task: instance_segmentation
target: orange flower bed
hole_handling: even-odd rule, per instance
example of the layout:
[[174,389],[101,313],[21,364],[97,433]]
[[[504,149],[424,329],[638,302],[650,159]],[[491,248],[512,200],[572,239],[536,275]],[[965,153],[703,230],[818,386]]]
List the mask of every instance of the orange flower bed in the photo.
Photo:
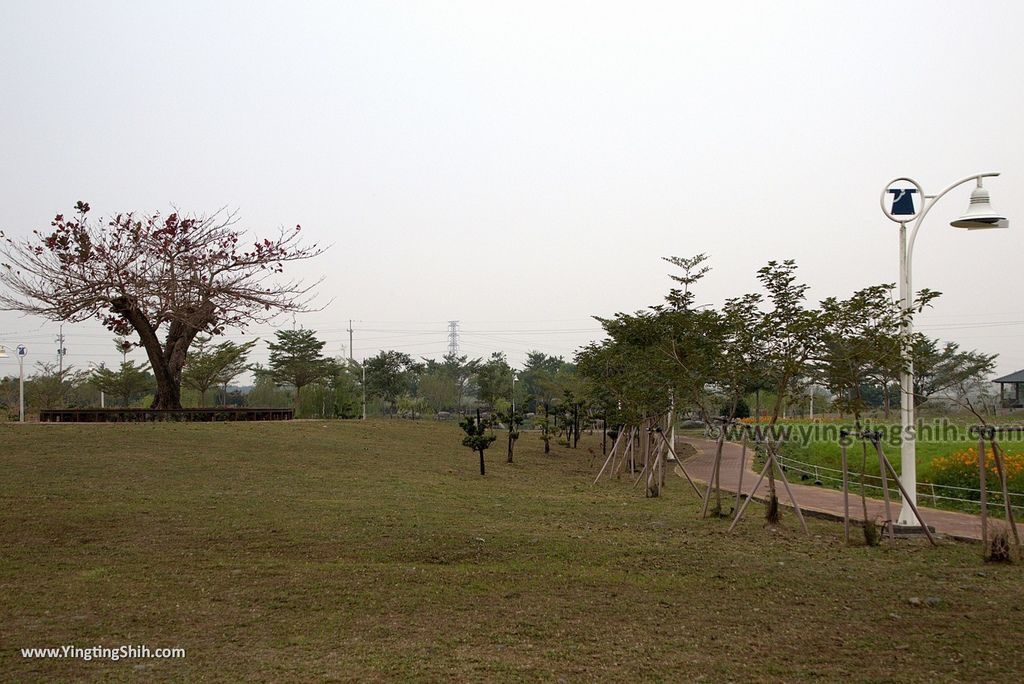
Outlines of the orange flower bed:
[[[931,479],[934,484],[975,489],[979,488],[979,455],[975,448],[971,447],[946,456],[935,457],[930,463]],[[1008,487],[1011,491],[1024,492],[1024,454],[1007,454],[1001,449]],[[987,449],[985,453],[986,477],[987,487],[994,491],[1000,487],[995,459],[991,449]]]

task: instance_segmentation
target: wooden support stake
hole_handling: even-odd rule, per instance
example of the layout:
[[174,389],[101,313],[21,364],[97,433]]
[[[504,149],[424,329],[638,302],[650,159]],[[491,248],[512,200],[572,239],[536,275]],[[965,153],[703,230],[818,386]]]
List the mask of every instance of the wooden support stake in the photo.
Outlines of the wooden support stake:
[[887,475],[884,463],[885,459],[881,447],[877,437],[872,439],[878,455],[880,473],[882,481],[882,489],[888,530],[891,544],[895,544],[894,523],[891,513],[891,505],[887,479]]
[[720,434],[716,446],[716,454],[713,463],[712,471],[704,497],[700,518],[706,518],[710,502],[711,495],[720,466],[724,442],[724,425]]
[[682,463],[682,459],[680,459],[674,448],[662,434],[662,439],[665,441],[667,449],[671,452],[676,461],[675,470],[682,473],[682,475],[689,483],[699,497],[702,495],[699,489],[689,475]]
[[[666,483],[666,474],[668,457],[668,453],[665,452],[659,467],[659,473],[660,477],[659,490],[663,489]],[[657,433],[664,437],[664,433],[667,429],[670,423],[670,415],[665,415],[665,428]],[[666,443],[670,443],[667,440]]]
[[632,465],[633,443],[633,433],[634,427],[628,426],[625,440],[622,449],[622,459],[615,468],[616,478],[620,477],[627,464],[630,464],[630,475],[633,471]]
[[598,482],[605,470],[609,464],[613,459],[614,455],[614,451],[608,454],[608,456],[604,462],[599,472],[592,483],[593,486]]
[[850,540],[849,498],[848,477],[847,446],[842,436],[840,440],[841,452],[842,484],[844,508],[844,535],[845,543],[849,544]]
[[647,471],[647,467],[648,466],[644,465],[639,474],[634,481],[633,488],[635,488],[644,477]]
[[[660,496],[660,490],[657,486],[657,479],[656,472],[661,456],[660,451],[655,457],[649,472],[649,482],[647,494],[648,497],[655,497]],[[653,482],[654,486],[653,488],[649,485]]]
[[770,458],[762,470],[751,492],[737,512],[736,516],[727,531],[731,532],[737,524],[746,508],[754,497],[767,472],[768,468],[771,464]]
[[[613,446],[600,470],[592,484],[596,484],[608,466],[614,459],[616,452],[616,448],[620,440],[617,438]],[[622,438],[620,433],[619,438]]]
[[910,506],[928,539],[934,547],[938,545],[932,536],[928,526],[922,518],[916,506],[911,497],[909,497],[902,483],[896,473],[894,468],[882,451],[879,443],[880,455],[885,467],[892,475],[899,488],[904,499]]
[[809,531],[805,521],[800,507],[795,497],[792,492],[785,473],[777,462],[774,451],[770,447],[769,452],[769,459],[777,469],[785,489],[793,506],[804,532],[809,535]]
[[990,437],[994,458],[1000,480],[1007,522],[1010,527],[1015,543],[1016,554],[1019,559],[1021,544],[1018,532],[1014,518],[1010,501],[1003,462],[1001,453],[995,438],[995,432],[993,431]]
[[985,462],[985,452],[984,433],[979,430],[978,452],[980,475],[980,512],[982,532],[983,550],[983,554],[988,554],[989,539],[988,530],[987,489],[987,482]]
[[740,461],[738,483],[737,488],[735,509],[738,510],[740,506],[745,467],[747,447],[747,441],[746,434],[744,433],[742,445],[742,451]]

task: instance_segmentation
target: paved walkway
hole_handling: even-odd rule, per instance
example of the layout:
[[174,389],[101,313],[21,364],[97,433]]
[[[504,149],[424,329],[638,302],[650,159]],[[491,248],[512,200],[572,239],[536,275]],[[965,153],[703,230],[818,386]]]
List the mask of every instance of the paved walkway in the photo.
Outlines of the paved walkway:
[[[918,506],[919,510],[926,523],[942,535],[963,540],[981,540],[980,516]],[[803,512],[843,521],[843,496],[841,491],[823,487],[802,485],[791,481],[790,486]],[[682,462],[692,479],[706,483],[711,477],[716,447],[716,441],[687,437],[677,437],[677,441],[693,446],[698,453]],[[723,492],[731,492],[734,498],[739,479],[742,448],[740,444],[725,442],[723,449],[720,480]],[[759,474],[751,469],[752,451],[747,449],[742,484],[743,494],[749,496]],[[859,494],[856,490],[851,473],[850,514],[852,520],[862,520],[863,510]],[[867,498],[869,517],[886,520],[885,509],[883,500]],[[783,484],[777,481],[777,494],[781,504],[792,506]],[[767,480],[760,485],[755,500],[763,501],[767,496]],[[894,500],[892,504],[892,516],[898,516],[901,504]],[[761,514],[748,508],[743,517]],[[1024,525],[1018,522],[1018,528],[1024,536]],[[899,492],[894,482],[890,483],[893,491]]]

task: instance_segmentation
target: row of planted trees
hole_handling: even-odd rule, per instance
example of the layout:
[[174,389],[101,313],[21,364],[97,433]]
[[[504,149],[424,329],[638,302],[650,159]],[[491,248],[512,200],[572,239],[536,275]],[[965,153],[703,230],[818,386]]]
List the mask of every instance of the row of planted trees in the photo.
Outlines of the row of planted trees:
[[[184,406],[233,405],[237,406],[294,407],[299,417],[354,418],[361,416],[365,398],[370,413],[411,418],[466,413],[481,407],[489,417],[508,416],[514,403],[521,414],[534,411],[546,440],[557,423],[563,433],[578,438],[579,426],[589,419],[588,405],[583,402],[574,365],[559,357],[531,351],[513,383],[513,370],[503,353],[493,353],[487,360],[449,355],[439,359],[417,359],[395,350],[382,351],[361,364],[344,358],[331,358],[324,353],[326,343],[311,329],[278,330],[266,345],[270,355],[266,364],[251,364],[249,357],[260,340],[215,342],[208,336],[196,336],[180,374]],[[122,357],[120,365],[86,370],[40,363],[26,381],[26,398],[29,409],[100,406],[102,393],[107,407],[147,406],[157,386],[149,365],[127,358],[137,345],[123,338],[115,338],[116,349]],[[17,411],[18,394],[17,379],[0,379],[0,407]],[[247,381],[253,383],[243,389],[232,383]]]
[[[744,396],[764,390],[771,399],[764,419],[768,430],[775,426],[788,399],[806,395],[810,382],[828,389],[835,409],[850,414],[858,429],[867,406],[866,391],[880,386],[884,395],[897,383],[903,367],[901,349],[905,344],[916,364],[915,400],[920,403],[946,393],[971,408],[971,387],[992,370],[994,356],[961,350],[954,344],[941,345],[919,333],[901,338],[901,323],[934,300],[938,293],[924,290],[917,294],[911,311],[903,311],[891,283],[866,287],[845,298],[829,297],[815,306],[807,302],[807,285],[799,281],[794,261],[771,261],[757,272],[761,290],[727,299],[721,307],[696,306],[694,288],[709,270],[705,254],[690,258],[666,258],[679,270],[670,276],[675,283],[662,303],[638,312],[599,319],[607,337],[580,350],[575,361],[594,401],[603,406],[611,424],[635,425],[671,410],[688,411],[704,423],[735,420]],[[769,472],[769,512],[778,511],[774,475]]]
[[[301,225],[282,229],[270,237],[253,237],[240,227],[237,213],[222,211],[211,214],[122,212],[96,219],[88,202],[78,201],[70,214],[56,214],[46,227],[9,236],[0,231],[0,308],[66,323],[97,320],[113,333],[129,339],[146,354],[147,366],[124,361],[121,366],[87,374],[71,369],[58,371],[56,403],[84,400],[78,387],[107,388],[117,403],[136,403],[142,396],[152,409],[178,409],[182,404],[230,401],[227,389],[236,372],[253,371],[255,400],[267,406],[291,401],[302,415],[353,416],[359,412],[363,394],[384,413],[415,416],[428,411],[462,412],[477,405],[496,409],[500,401],[514,402],[511,367],[500,353],[486,360],[452,356],[439,360],[419,360],[399,351],[384,351],[360,365],[323,355],[323,343],[310,331],[280,331],[270,345],[270,360],[265,367],[248,366],[244,360],[251,346],[215,341],[228,330],[269,323],[281,314],[311,311],[318,281],[308,284],[282,276],[289,263],[316,258],[326,248],[303,242]],[[518,388],[522,401],[552,407],[561,403],[572,364],[537,352],[530,355]],[[49,368],[39,368],[40,382],[54,375]]]

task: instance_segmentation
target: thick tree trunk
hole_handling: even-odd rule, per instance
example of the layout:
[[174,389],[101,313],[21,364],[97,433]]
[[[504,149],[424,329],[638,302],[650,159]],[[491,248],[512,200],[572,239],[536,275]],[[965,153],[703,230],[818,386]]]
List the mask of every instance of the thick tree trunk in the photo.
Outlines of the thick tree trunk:
[[112,311],[123,317],[139,335],[140,341],[146,352],[156,380],[157,388],[151,408],[156,409],[181,409],[181,374],[189,348],[196,334],[209,322],[213,312],[213,306],[208,302],[195,310],[189,324],[176,320],[170,323],[164,344],[160,343],[157,335],[158,331],[139,309],[134,301],[126,297],[112,299]]
[[151,362],[157,382],[157,388],[150,408],[155,409],[181,409],[180,385],[175,385],[167,368],[158,369],[155,364]]

